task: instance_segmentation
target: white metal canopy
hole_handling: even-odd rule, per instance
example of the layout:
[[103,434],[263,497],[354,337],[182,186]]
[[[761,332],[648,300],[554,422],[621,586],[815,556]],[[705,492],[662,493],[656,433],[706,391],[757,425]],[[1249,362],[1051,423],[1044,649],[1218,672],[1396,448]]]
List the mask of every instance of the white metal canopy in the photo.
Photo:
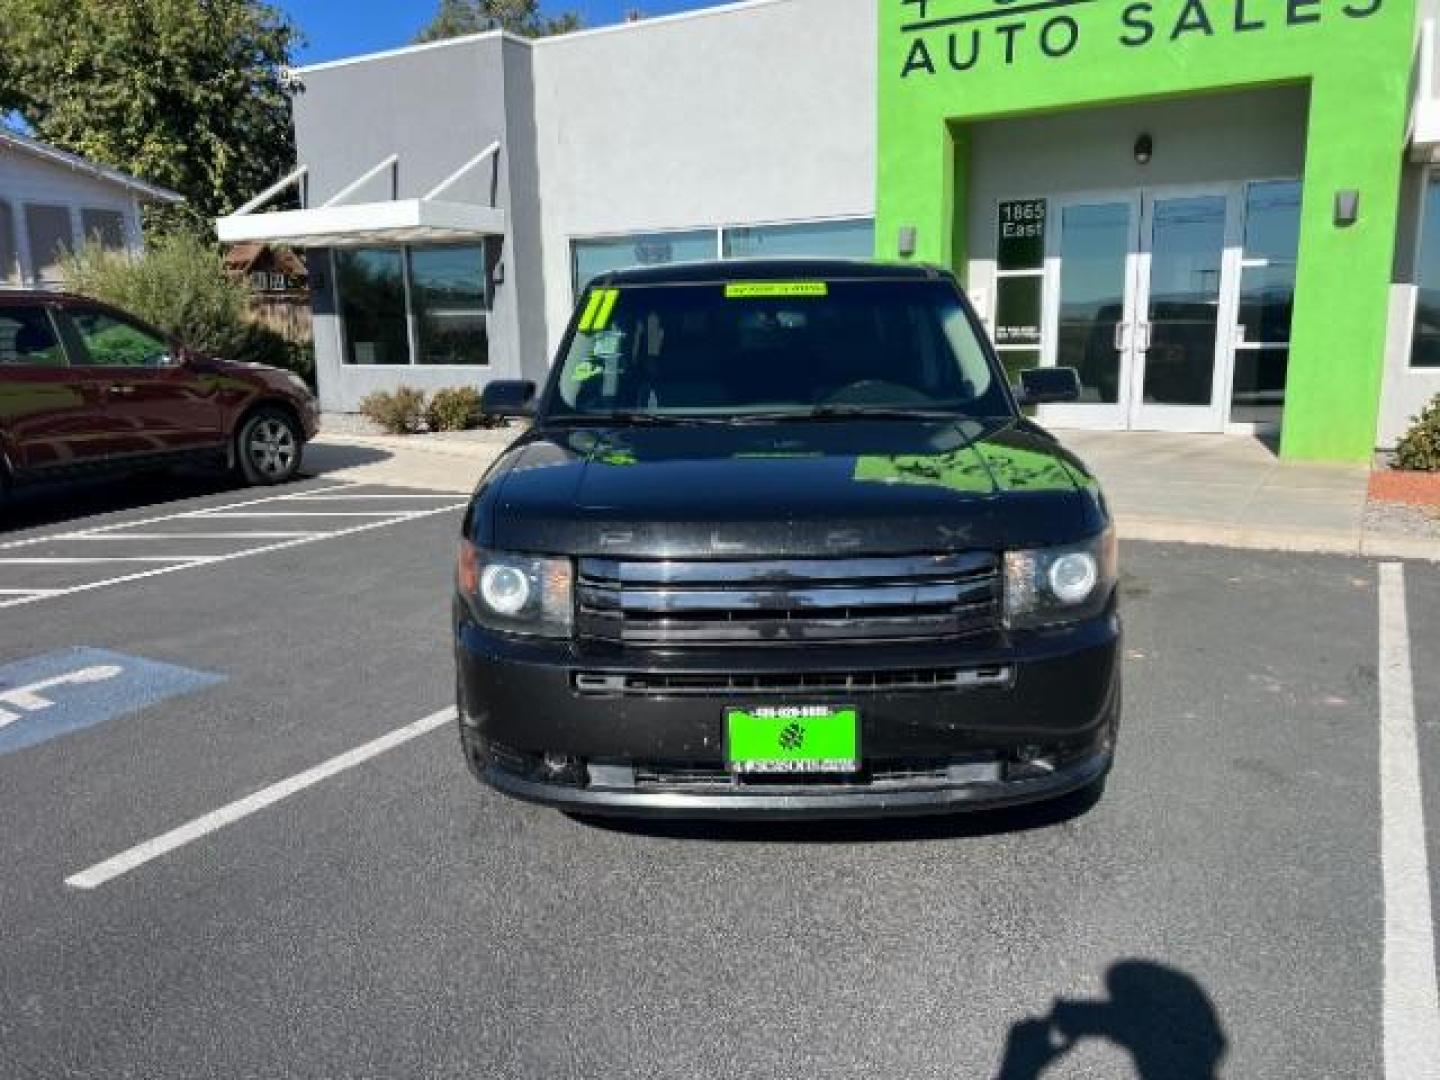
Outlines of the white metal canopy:
[[392,154],[350,182],[319,207],[259,214],[253,212],[290,187],[303,184],[308,174],[307,166],[300,166],[229,215],[216,220],[217,237],[224,243],[256,242],[304,247],[348,247],[426,243],[452,243],[505,234],[505,212],[497,207],[438,198],[470,172],[499,153],[500,145],[497,141],[455,170],[422,197],[350,204],[344,201],[382,173],[391,171],[393,196],[399,156]]
[[1426,19],[1421,26],[1414,83],[1414,97],[1410,121],[1410,155],[1412,160],[1435,161],[1440,155],[1440,87],[1437,83],[1436,60],[1436,22],[1432,19]]

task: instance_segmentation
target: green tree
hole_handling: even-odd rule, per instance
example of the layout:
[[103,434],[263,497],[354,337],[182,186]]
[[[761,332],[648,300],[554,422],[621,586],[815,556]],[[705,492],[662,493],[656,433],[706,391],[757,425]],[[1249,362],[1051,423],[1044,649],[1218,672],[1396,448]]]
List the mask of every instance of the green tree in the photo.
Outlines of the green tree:
[[259,0],[0,0],[0,105],[8,105],[45,141],[181,192],[188,200],[187,212],[204,221],[227,212],[292,167],[294,156],[290,99],[280,75],[299,36],[295,28],[278,10]]
[[436,14],[415,38],[417,42],[432,41],[485,31],[496,26],[526,37],[540,37],[569,32],[583,25],[578,14],[570,12],[551,17],[542,13],[540,0],[440,0]]

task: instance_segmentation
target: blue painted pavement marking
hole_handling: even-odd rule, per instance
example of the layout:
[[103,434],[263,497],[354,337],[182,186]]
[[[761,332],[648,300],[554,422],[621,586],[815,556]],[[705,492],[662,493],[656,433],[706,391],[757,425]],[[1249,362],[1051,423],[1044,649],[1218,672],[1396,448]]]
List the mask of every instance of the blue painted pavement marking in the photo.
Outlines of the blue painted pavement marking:
[[28,747],[144,709],[168,698],[200,690],[224,681],[224,677],[104,650],[78,647],[0,665],[0,755]]

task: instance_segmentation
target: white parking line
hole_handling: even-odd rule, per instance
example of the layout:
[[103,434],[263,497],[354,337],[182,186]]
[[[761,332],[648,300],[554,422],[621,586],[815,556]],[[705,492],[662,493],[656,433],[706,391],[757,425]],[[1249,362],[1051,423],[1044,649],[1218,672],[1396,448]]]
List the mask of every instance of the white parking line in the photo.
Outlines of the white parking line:
[[449,707],[398,729],[293,776],[226,805],[66,878],[64,884],[79,889],[90,890],[160,857],[285,799],[299,792],[445,725],[455,718],[455,708]]
[[237,513],[227,513],[222,509],[195,512],[193,516],[202,517],[208,520],[219,519],[307,518],[360,517],[385,517],[400,514],[414,514],[418,511],[244,511]]
[[0,557],[0,565],[80,565],[118,563],[166,563],[180,561],[204,561],[215,557],[196,555],[145,556],[41,557]]
[[1440,1080],[1440,1006],[1422,794],[1403,565],[1387,562],[1379,567],[1379,613],[1381,856],[1384,898],[1384,960],[1383,1027],[1384,1067],[1387,1080]]
[[[306,498],[317,490],[320,494],[347,492],[356,485],[338,484],[329,487],[275,495],[97,527],[41,536],[0,544],[0,566],[79,566],[122,563],[156,564],[153,568],[60,588],[17,588],[0,592],[0,609],[17,607],[199,567],[272,552],[325,540],[336,539],[460,509],[466,504],[451,494],[428,495],[427,500],[440,505],[417,507],[407,502],[387,511],[352,512],[290,511],[233,513],[234,509]],[[44,543],[156,538],[184,541],[204,539],[248,539],[260,541],[257,546],[219,554],[157,554],[114,556],[99,554],[43,556],[9,555],[9,551]],[[334,517],[332,527],[274,531],[270,530],[210,530],[209,525],[230,518],[252,517]],[[200,522],[204,532],[151,532],[144,527],[170,521]],[[357,524],[333,527],[354,519],[366,519]]]
[[69,539],[102,541],[117,540],[227,540],[252,539],[284,539],[324,535],[313,531],[240,531],[222,532],[208,531],[204,532],[123,532],[77,535]]

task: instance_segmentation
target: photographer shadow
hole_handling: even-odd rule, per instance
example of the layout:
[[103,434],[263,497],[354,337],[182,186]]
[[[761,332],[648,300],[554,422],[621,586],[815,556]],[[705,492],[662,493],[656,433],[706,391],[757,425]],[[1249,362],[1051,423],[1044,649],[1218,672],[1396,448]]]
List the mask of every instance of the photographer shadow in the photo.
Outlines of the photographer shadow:
[[1035,1080],[1084,1040],[1101,1039],[1130,1053],[1136,1076],[1144,1080],[1215,1080],[1228,1045],[1213,1003],[1198,982],[1181,971],[1153,962],[1130,960],[1115,963],[1106,974],[1107,1000],[1057,1000],[1048,1016],[1026,1018],[1012,1025],[997,1080]]

